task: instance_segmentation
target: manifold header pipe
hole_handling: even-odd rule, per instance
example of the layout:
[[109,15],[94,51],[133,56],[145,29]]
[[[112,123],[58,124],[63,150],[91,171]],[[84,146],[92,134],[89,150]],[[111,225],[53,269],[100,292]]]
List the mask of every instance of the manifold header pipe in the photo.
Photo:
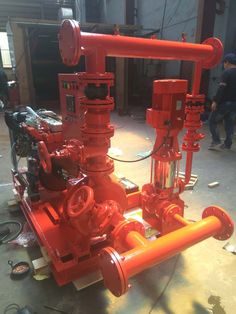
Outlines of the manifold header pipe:
[[197,62],[201,62],[203,68],[213,68],[222,58],[223,47],[221,41],[216,38],[211,38],[207,39],[201,44],[153,39],[141,38],[116,35],[109,35],[81,32],[80,27],[78,22],[73,20],[64,20],[62,23],[59,34],[59,46],[62,59],[65,65],[72,66],[78,64],[81,54],[89,57],[92,55],[96,56],[97,61],[99,60],[104,63],[101,59],[105,59],[106,56],[114,57],[137,58],[175,60],[185,60]]
[[128,288],[129,288],[128,279],[146,269],[162,262],[197,243],[206,239],[212,236],[219,240],[226,240],[232,235],[234,228],[234,223],[226,211],[219,207],[215,206],[212,206],[205,209],[202,215],[202,220],[192,223],[185,221],[183,217],[172,217],[180,222],[185,226],[177,230],[163,236],[153,241],[149,241],[136,231],[131,231],[126,234],[125,242],[129,250],[119,255],[118,252],[111,247],[104,248],[100,253],[100,265],[106,287],[116,296],[118,297],[127,292]]

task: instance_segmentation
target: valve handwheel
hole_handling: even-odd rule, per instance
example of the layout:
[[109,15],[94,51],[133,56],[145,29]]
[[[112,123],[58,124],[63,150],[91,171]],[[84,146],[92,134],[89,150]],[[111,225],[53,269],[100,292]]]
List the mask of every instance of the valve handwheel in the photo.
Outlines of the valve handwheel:
[[38,149],[40,161],[41,164],[45,173],[51,173],[52,169],[52,164],[50,155],[46,146],[44,142],[42,141],[41,140],[38,144]]
[[68,198],[67,203],[67,213],[70,218],[77,218],[81,215],[84,214],[92,208],[94,204],[94,194],[93,189],[88,186],[83,186],[79,188]]

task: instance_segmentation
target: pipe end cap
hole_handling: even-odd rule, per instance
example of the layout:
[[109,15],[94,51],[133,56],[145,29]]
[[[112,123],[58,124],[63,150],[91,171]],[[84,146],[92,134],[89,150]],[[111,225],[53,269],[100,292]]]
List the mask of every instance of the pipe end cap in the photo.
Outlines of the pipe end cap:
[[74,20],[63,20],[60,29],[58,37],[59,41],[59,48],[62,60],[65,65],[70,66],[74,66],[78,64],[81,54],[81,36],[80,27],[78,22]]
[[129,288],[128,279],[123,266],[122,268],[122,261],[121,257],[116,250],[115,250],[111,247],[107,247],[103,249],[102,249],[99,255],[100,259],[99,262],[105,285],[116,297],[120,297],[122,295],[126,293]]
[[212,37],[207,39],[201,44],[208,45],[209,45],[213,47],[213,54],[203,62],[203,68],[208,69],[212,68],[218,64],[221,60],[223,55],[223,47],[222,43],[218,38]]

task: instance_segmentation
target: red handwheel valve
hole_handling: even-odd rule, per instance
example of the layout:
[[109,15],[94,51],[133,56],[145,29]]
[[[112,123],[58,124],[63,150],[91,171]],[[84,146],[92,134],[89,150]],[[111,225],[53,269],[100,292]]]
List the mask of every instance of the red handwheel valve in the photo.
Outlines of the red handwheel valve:
[[87,213],[94,205],[94,194],[93,189],[88,186],[82,186],[75,191],[67,201],[67,213],[70,218],[77,218],[83,214]]

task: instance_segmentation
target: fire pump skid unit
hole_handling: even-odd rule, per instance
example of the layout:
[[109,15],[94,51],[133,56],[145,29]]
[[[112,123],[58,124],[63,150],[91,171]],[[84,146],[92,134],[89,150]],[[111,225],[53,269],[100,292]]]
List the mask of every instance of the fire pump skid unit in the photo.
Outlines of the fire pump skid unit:
[[[130,277],[171,257],[193,245],[212,236],[216,239],[223,240],[229,239],[233,232],[233,221],[224,209],[212,205],[203,211],[202,220],[192,223],[184,217],[184,203],[179,196],[190,179],[193,153],[199,150],[198,141],[204,136],[196,131],[201,127],[200,115],[203,110],[204,96],[199,94],[200,77],[203,68],[209,69],[217,64],[222,56],[222,44],[217,38],[209,38],[201,44],[129,37],[118,35],[106,35],[81,32],[79,24],[72,20],[63,20],[59,35],[59,47],[63,62],[68,66],[77,65],[81,55],[85,56],[86,73],[59,74],[59,82],[62,120],[52,112],[43,110],[33,111],[29,106],[6,112],[6,122],[10,130],[14,166],[12,171],[15,188],[20,198],[20,205],[29,223],[35,232],[40,243],[46,250],[51,262],[51,269],[58,284],[63,285],[87,275],[100,270],[106,286],[117,298],[128,291]],[[105,58],[110,56],[114,57],[183,60],[193,61],[195,65],[192,93],[187,94],[187,80],[154,80],[153,89],[152,108],[147,110],[147,121],[156,131],[156,139],[151,156],[151,179],[140,191],[127,194],[125,190],[113,176],[114,162],[107,154],[114,129],[110,122],[110,112],[114,107],[114,101],[110,94],[110,89],[114,82],[114,75],[105,71]],[[144,226],[140,221],[125,218],[124,213],[136,207],[141,207],[143,220],[157,230],[160,235],[154,240],[145,239]],[[179,162],[182,156],[178,144],[178,133],[184,127],[186,131],[181,149],[186,152],[185,181],[178,177]],[[27,169],[18,168],[17,157],[27,157]]]

